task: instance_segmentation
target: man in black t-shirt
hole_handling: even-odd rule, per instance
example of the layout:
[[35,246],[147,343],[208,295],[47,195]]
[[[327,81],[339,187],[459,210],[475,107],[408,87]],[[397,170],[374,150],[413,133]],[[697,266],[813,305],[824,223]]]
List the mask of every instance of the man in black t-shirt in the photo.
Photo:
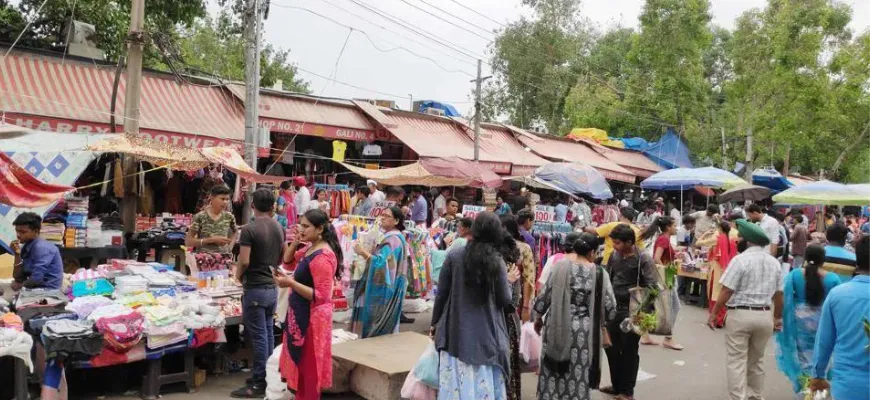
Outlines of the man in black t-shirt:
[[271,215],[275,198],[270,190],[260,189],[253,193],[252,207],[254,212],[254,220],[242,228],[239,242],[240,248],[238,267],[236,271],[236,278],[243,284],[244,292],[242,301],[243,321],[247,338],[251,346],[253,355],[252,377],[245,386],[231,393],[233,398],[261,398],[265,397],[266,379],[266,363],[275,346],[273,333],[274,317],[277,301],[277,291],[272,275],[271,269],[280,266],[284,244],[284,232],[280,225]]

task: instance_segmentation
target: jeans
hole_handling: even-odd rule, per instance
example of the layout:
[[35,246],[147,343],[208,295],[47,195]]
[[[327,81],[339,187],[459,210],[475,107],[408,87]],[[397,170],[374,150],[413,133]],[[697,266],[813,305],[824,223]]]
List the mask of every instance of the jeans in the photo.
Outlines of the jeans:
[[245,336],[251,346],[254,359],[252,369],[252,379],[254,386],[265,387],[266,383],[266,363],[275,347],[273,331],[275,313],[277,301],[277,289],[273,287],[264,287],[260,288],[245,288],[242,300],[243,323],[245,328]]
[[631,331],[626,333],[621,330],[619,325],[629,314],[625,311],[620,311],[614,320],[607,324],[607,329],[611,337],[612,345],[604,351],[607,356],[613,390],[618,394],[629,396],[633,396],[639,368],[639,344],[640,336]]

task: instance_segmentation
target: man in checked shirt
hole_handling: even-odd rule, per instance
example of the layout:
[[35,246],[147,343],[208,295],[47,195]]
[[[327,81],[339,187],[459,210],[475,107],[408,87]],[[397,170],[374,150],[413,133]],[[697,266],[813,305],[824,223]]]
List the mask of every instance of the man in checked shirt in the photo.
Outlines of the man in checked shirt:
[[740,238],[747,243],[747,250],[733,258],[720,280],[723,286],[716,304],[710,315],[708,323],[711,329],[715,329],[716,317],[723,306],[728,308],[728,318],[726,323],[727,379],[730,400],[761,400],[764,386],[763,359],[766,347],[773,333],[782,329],[782,316],[784,275],[779,263],[767,250],[770,240],[763,230],[757,225],[744,219],[740,219],[736,222]]

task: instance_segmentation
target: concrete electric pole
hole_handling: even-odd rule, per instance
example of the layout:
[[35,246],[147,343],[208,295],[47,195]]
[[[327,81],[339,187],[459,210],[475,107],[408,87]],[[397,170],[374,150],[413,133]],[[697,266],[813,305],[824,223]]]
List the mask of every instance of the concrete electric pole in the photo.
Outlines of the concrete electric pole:
[[481,76],[482,72],[482,61],[478,59],[477,66],[477,78],[470,82],[475,82],[476,86],[475,95],[475,104],[474,127],[474,161],[479,161],[480,124],[482,111],[481,102],[482,83],[486,80],[490,78],[490,76],[484,77]]
[[[131,9],[131,17],[127,40],[128,47],[127,54],[127,70],[125,88],[124,134],[138,135],[139,131],[141,80],[142,74],[143,46],[145,39],[145,34],[142,30],[144,18],[144,0],[132,0]],[[122,212],[122,219],[125,231],[132,233],[135,229],[135,222],[137,210],[137,196],[134,189],[136,178],[130,173],[136,170],[136,163],[132,156],[122,155],[122,163],[125,173],[130,176],[124,178],[124,195],[121,206]]]
[[752,175],[754,171],[753,164],[753,157],[754,159],[753,150],[753,132],[751,127],[747,129],[747,142],[745,166],[746,170],[744,175],[747,182],[752,182]]
[[[257,146],[259,142],[259,128],[258,124],[259,114],[260,53],[261,27],[264,9],[261,9],[259,0],[247,0],[246,10],[244,15],[245,61],[245,82],[246,86],[245,109],[245,141],[244,148],[245,160],[253,169],[257,169]],[[251,205],[253,192],[255,188],[253,183],[249,183],[244,202],[242,222],[246,224],[250,219],[252,214]]]

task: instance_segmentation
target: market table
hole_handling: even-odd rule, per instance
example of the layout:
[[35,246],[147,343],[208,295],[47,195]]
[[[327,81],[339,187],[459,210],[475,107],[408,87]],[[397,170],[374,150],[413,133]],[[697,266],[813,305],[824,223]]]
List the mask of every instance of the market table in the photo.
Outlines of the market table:
[[[685,298],[687,303],[694,303],[703,308],[707,308],[708,304],[707,292],[708,282],[708,273],[699,269],[694,269],[690,271],[680,268],[678,271],[678,276],[684,278],[682,284],[687,285]],[[699,292],[698,296],[690,294],[693,292],[692,287],[694,285],[699,285]]]
[[104,264],[110,259],[126,259],[128,256],[127,248],[123,246],[108,246],[106,247],[79,247],[75,248],[65,247],[59,247],[60,253],[62,259],[73,259],[77,260],[82,268],[89,268],[94,260],[98,264]]
[[[184,245],[184,239],[169,239],[165,233],[156,236],[148,237],[141,237],[144,235],[135,234],[131,235],[127,238],[126,247],[128,252],[132,253],[133,250],[137,250],[137,261],[141,262],[145,262],[150,249],[155,249],[155,261],[161,262],[161,257],[164,251],[171,250],[180,250]],[[185,261],[182,256],[175,254],[175,261],[176,271],[184,272]]]

